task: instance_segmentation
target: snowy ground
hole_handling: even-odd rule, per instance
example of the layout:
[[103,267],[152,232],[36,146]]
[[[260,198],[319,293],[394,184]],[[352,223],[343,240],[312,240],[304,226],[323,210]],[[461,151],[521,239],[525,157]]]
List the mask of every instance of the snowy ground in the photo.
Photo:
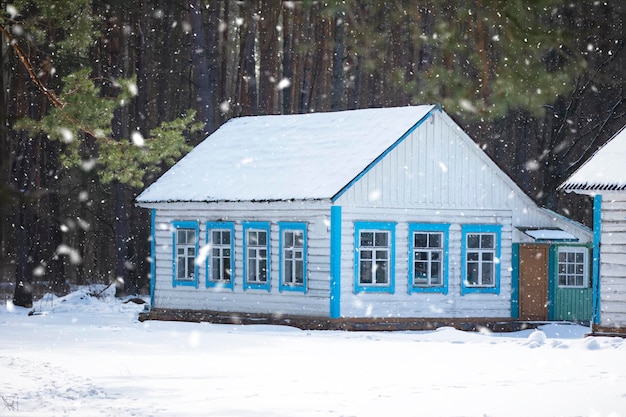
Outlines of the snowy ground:
[[216,325],[202,323],[138,322],[136,318],[142,306],[121,303],[109,295],[100,301],[79,291],[62,298],[48,297],[34,306],[39,315],[29,316],[26,309],[0,304],[0,416],[237,416],[248,417],[271,416],[289,417],[304,416],[500,416],[504,417],[579,416],[626,416],[626,343],[622,338],[584,338],[585,327],[563,324],[509,334],[476,334],[445,328],[432,332],[375,332],[303,331],[289,327]]

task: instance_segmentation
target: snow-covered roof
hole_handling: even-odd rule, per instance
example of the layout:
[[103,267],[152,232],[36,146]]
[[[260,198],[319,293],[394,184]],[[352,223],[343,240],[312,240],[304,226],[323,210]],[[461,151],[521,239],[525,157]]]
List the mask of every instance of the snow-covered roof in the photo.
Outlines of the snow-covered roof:
[[293,115],[248,116],[231,119],[208,137],[138,196],[138,203],[169,202],[245,201],[270,201],[332,198],[417,125],[426,118],[436,106],[425,105],[405,107],[366,109],[347,111]]
[[559,188],[565,190],[585,191],[602,190],[626,190],[626,126],[625,126],[616,134],[602,147],[566,181]]

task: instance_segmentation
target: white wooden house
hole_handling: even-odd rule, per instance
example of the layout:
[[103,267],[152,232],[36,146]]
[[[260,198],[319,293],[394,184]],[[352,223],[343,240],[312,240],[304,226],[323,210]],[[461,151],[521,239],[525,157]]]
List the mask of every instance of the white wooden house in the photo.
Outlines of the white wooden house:
[[560,318],[554,310],[557,253],[582,253],[586,263],[592,235],[586,227],[537,206],[468,136],[439,106],[415,106],[294,115],[240,117],[228,121],[137,197],[138,204],[152,211],[153,269],[151,287],[151,311],[200,311],[349,320],[361,318],[386,319],[577,319],[576,314]]
[[594,316],[593,325],[594,331],[626,333],[626,125],[619,131],[565,182],[561,185],[561,189],[591,196],[594,198],[594,269],[593,277],[596,281],[594,299]]

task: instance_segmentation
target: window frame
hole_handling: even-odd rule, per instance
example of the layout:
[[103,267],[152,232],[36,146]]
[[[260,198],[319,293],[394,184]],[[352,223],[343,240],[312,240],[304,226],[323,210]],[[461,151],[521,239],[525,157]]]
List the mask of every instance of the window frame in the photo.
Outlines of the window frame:
[[[461,268],[461,291],[462,295],[474,293],[479,293],[500,294],[501,266],[502,225],[462,225],[461,256],[462,263]],[[467,241],[468,235],[478,234],[480,235],[489,234],[493,234],[495,238],[494,243],[495,247],[493,251],[494,257],[493,261],[494,275],[494,284],[490,286],[480,285],[469,285],[467,277],[468,271],[468,252],[473,252],[468,249]]]
[[[206,288],[212,288],[216,287],[223,288],[234,289],[235,275],[235,228],[233,222],[207,222],[206,227],[206,243],[209,247],[206,258],[206,262],[205,266],[206,270]],[[229,246],[231,255],[230,254],[231,275],[229,281],[223,280],[214,280],[212,276],[212,262],[214,261],[212,243],[212,231],[229,231],[231,237]]]
[[[307,269],[307,224],[302,222],[279,222],[279,256],[280,260],[279,273],[279,291],[293,291],[306,293],[308,289],[308,284],[307,280],[308,276]],[[303,236],[302,257],[303,269],[303,276],[302,283],[285,283],[285,264],[286,260],[285,253],[285,232],[302,232]]]
[[[574,246],[565,245],[561,246],[558,246],[556,252],[556,281],[558,289],[585,289],[590,287],[590,263],[589,248],[585,246]],[[573,285],[561,284],[560,280],[561,276],[560,267],[561,263],[559,257],[562,252],[579,253],[583,253],[583,260],[582,264],[583,268],[583,285]]]
[[[414,292],[433,293],[440,293],[446,295],[448,292],[448,274],[449,270],[448,266],[449,258],[449,234],[450,224],[410,223],[408,236],[409,242],[409,256],[408,269],[409,273],[408,290],[409,294]],[[431,284],[427,286],[420,286],[415,283],[415,253],[416,249],[414,235],[418,233],[441,233],[442,237],[442,245],[441,249],[442,253],[441,266],[442,284],[435,286]]]
[[[270,222],[262,222],[251,221],[247,222],[242,222],[243,230],[243,286],[244,290],[253,289],[271,291],[271,229]],[[251,231],[262,231],[266,233],[266,242],[265,246],[266,254],[266,282],[256,281],[249,281],[248,277],[249,259],[248,248],[249,250],[248,237],[248,233]],[[263,248],[263,246],[254,246],[259,248]]]
[[[366,292],[379,293],[388,293],[393,294],[395,291],[395,271],[396,241],[395,236],[396,222],[375,222],[363,221],[361,222],[354,222],[354,293]],[[388,282],[385,284],[374,284],[362,283],[360,277],[360,255],[361,251],[360,240],[360,234],[363,232],[386,232],[389,234],[388,247],[389,253],[388,264],[389,262],[388,273]]]
[[[199,226],[197,221],[173,221],[172,224],[172,287],[183,286],[193,286],[198,287],[199,279],[198,257],[199,255]],[[194,278],[190,280],[186,279],[178,279],[178,242],[178,232],[181,230],[193,230],[195,234],[194,274]]]

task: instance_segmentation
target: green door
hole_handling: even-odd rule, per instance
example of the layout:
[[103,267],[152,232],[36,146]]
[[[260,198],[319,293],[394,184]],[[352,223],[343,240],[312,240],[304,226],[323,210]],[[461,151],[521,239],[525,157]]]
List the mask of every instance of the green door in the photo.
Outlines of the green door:
[[551,320],[559,320],[583,322],[591,320],[592,306],[592,300],[590,250],[587,246],[562,245],[552,247],[552,266],[553,274],[552,285],[554,297],[551,310]]

